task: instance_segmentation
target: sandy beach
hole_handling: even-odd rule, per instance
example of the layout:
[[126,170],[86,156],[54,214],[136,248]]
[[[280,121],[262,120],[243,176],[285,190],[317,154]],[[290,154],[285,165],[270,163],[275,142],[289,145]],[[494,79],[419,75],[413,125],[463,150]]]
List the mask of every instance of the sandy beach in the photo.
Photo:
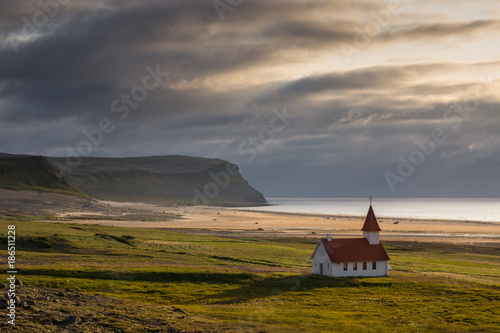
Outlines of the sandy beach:
[[[150,228],[165,228],[185,231],[192,233],[241,237],[306,237],[319,238],[330,232],[334,237],[348,237],[359,236],[364,220],[364,216],[345,216],[268,212],[212,207],[162,207],[149,204],[101,201],[101,203],[122,211],[125,217],[129,210],[138,210],[146,213],[157,213],[179,214],[180,218],[164,220],[147,221],[115,220],[109,218],[100,220],[98,216],[103,213],[94,213],[93,219],[71,219],[76,215],[80,215],[84,212],[68,212],[60,214],[61,217],[68,217],[71,223],[111,225],[125,227]],[[465,221],[392,218],[379,217],[378,221],[382,230],[381,235],[381,240],[429,241],[436,242],[469,243],[498,243],[500,239],[500,222]]]
[[[321,214],[309,214],[243,210],[232,208],[180,206],[158,206],[151,204],[87,200],[55,194],[32,191],[9,191],[0,189],[0,214],[13,215],[21,214],[35,217],[48,216],[36,220],[42,222],[94,224],[139,228],[164,228],[192,233],[230,237],[272,238],[277,237],[301,237],[320,238],[329,232],[334,237],[358,237],[364,221],[365,216],[341,216]],[[451,220],[437,220],[377,217],[381,230],[381,240],[459,243],[479,244],[483,243],[493,247],[500,242],[500,222]]]

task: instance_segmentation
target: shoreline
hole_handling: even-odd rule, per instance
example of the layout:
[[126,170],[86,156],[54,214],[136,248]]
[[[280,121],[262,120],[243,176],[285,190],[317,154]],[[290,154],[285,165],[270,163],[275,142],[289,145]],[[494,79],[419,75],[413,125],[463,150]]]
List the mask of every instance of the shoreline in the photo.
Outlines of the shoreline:
[[[96,224],[129,228],[165,229],[229,237],[275,238],[296,237],[318,239],[329,233],[334,237],[352,237],[356,235],[362,236],[361,229],[366,216],[335,215],[311,213],[281,212],[243,208],[200,206],[163,206],[151,203],[130,203],[80,199],[68,196],[34,191],[22,191],[0,190],[0,215],[4,215],[7,220],[27,217],[30,221],[82,224]],[[381,232],[381,240],[392,240],[434,242],[473,243],[500,243],[500,222],[444,219],[427,219],[384,217],[377,216]]]
[[[212,207],[215,209],[229,209],[237,211],[250,212],[257,212],[277,214],[290,215],[305,215],[315,217],[323,217],[325,216],[337,218],[355,218],[364,219],[366,216],[358,215],[348,215],[344,214],[336,215],[338,214],[318,213],[292,212],[268,211],[255,210],[247,209],[229,208],[225,207]],[[400,220],[407,220],[443,222],[452,222],[461,223],[459,222],[468,223],[490,224],[500,223],[500,221],[478,220],[447,219],[440,219],[418,218],[405,217],[385,216],[377,216],[377,220],[383,219]],[[192,206],[195,207],[204,207],[202,206]]]
[[[163,211],[171,209],[184,209],[188,210],[192,209],[209,210],[224,210],[251,213],[268,213],[276,215],[304,216],[321,218],[326,217],[344,219],[354,219],[352,218],[364,219],[366,216],[359,215],[337,214],[298,212],[283,212],[279,211],[257,210],[251,209],[251,207],[242,207],[242,208],[226,206],[165,206],[149,203],[119,202],[111,201],[106,201],[93,199],[100,203],[107,204],[116,207],[142,209],[146,208],[158,211]],[[406,220],[428,222],[446,222],[461,223],[494,224],[498,224],[500,227],[500,221],[478,220],[453,219],[425,218],[399,217],[395,216],[377,216],[378,220],[386,219],[391,220]]]
[[[129,210],[142,210],[147,218],[148,213],[178,214],[180,218],[150,221],[114,219],[113,217],[99,218],[102,214],[95,214],[95,219],[78,219],[78,212],[68,212],[58,215],[63,218],[68,217],[69,221],[47,220],[41,222],[92,224],[132,228],[158,228],[205,235],[214,235],[226,237],[250,237],[263,238],[302,237],[318,239],[327,233],[331,233],[333,237],[362,237],[361,230],[365,217],[357,216],[263,211],[222,207],[188,206],[167,207],[144,203],[128,203],[104,201],[99,202],[123,213],[121,217],[126,217]],[[500,222],[481,221],[439,220],[377,217],[381,230],[381,241],[388,240],[465,243],[491,243],[500,241]],[[85,216],[90,215],[79,212]]]

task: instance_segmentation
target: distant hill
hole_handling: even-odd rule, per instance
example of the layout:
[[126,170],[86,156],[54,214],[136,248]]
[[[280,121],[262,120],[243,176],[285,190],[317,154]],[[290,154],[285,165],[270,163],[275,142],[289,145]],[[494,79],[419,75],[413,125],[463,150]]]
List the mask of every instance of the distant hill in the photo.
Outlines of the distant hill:
[[[72,184],[84,192],[97,199],[114,201],[149,202],[168,204],[174,203],[187,205],[200,204],[230,206],[241,206],[262,205],[267,202],[262,193],[251,187],[241,175],[237,166],[224,160],[182,156],[156,156],[152,157],[116,158],[82,158],[82,162],[69,172],[64,173],[64,177]],[[66,165],[66,158],[46,158],[56,166]]]
[[45,192],[51,192],[72,195],[91,199],[90,197],[66,181],[55,167],[44,157],[40,156],[2,154],[0,154],[0,187],[13,190],[37,190]]

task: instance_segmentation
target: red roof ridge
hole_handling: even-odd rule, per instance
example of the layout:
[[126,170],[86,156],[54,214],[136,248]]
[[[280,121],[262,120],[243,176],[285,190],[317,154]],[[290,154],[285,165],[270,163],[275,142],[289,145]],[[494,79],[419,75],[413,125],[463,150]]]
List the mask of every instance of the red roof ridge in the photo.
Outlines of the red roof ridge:
[[[332,238],[330,242],[344,242],[355,241],[366,240],[366,238],[362,237],[348,237],[350,238],[344,237],[346,238],[343,237],[339,238]],[[321,240],[324,240],[328,242],[327,238],[321,238]]]
[[379,226],[375,215],[371,205],[370,204],[369,210],[367,215],[362,229],[360,230],[363,231],[381,231],[380,227]]
[[323,237],[320,242],[326,250],[331,262],[342,262],[365,261],[371,261],[390,260],[382,244],[370,244],[366,238],[337,238],[330,241]]

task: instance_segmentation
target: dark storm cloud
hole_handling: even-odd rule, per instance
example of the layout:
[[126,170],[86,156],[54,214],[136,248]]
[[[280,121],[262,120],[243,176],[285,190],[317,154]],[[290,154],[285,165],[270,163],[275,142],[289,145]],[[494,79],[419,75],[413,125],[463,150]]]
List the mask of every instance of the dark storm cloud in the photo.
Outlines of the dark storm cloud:
[[[422,64],[399,66],[377,66],[341,72],[337,72],[310,76],[284,83],[277,82],[278,87],[269,91],[255,100],[255,103],[287,103],[305,98],[311,94],[324,94],[330,92],[334,93],[338,95],[354,94],[358,97],[362,97],[365,101],[371,97],[367,95],[369,91],[390,91],[393,93],[397,90],[406,89],[411,92],[419,94],[427,85],[421,85],[415,86],[411,85],[412,81],[418,76],[436,73],[446,73],[462,65],[449,63],[430,63],[428,64]],[[448,87],[449,88],[458,91],[458,87]],[[448,89],[439,85],[437,89]],[[353,105],[353,100],[348,103]],[[381,96],[379,94],[372,96]]]
[[291,21],[277,22],[269,27],[265,30],[260,32],[264,38],[277,42],[281,46],[284,41],[288,45],[298,45],[302,47],[318,47],[322,44],[335,42],[350,41],[355,37],[355,33],[351,27],[354,21],[348,20],[341,20],[334,23],[326,24],[322,24],[317,22],[307,21],[296,21]]
[[443,37],[462,37],[476,33],[484,33],[484,31],[494,31],[500,29],[500,20],[487,19],[489,20],[478,20],[462,22],[434,23],[416,24],[412,26],[400,28],[401,29],[395,28],[394,30],[380,34],[380,38],[388,40],[415,38],[437,39]]
[[399,84],[407,78],[409,74],[400,68],[395,68],[377,67],[341,73],[337,73],[325,74],[313,77],[309,77],[301,79],[289,84],[278,90],[278,95],[318,93],[322,93],[326,90],[346,90],[372,88],[385,88],[389,85]]
[[[212,73],[219,73],[257,64],[272,53],[272,46],[207,47],[200,51],[195,45],[210,37],[204,28],[206,24],[219,25],[212,7],[191,1],[169,3],[157,2],[146,6],[136,5],[93,11],[88,9],[68,14],[70,18],[62,19],[66,14],[62,13],[56,18],[64,22],[57,30],[21,47],[18,55],[9,48],[4,48],[0,54],[0,80],[6,84],[0,96],[13,101],[13,108],[2,116],[4,120],[13,120],[28,116],[38,118],[55,118],[69,116],[84,116],[95,120],[97,114],[109,111],[109,105],[124,89],[129,88],[141,81],[146,65],[159,64],[170,72],[173,78],[188,80],[203,78]],[[196,91],[189,91],[190,97],[173,95],[167,91],[164,99],[157,100],[157,105],[151,105],[151,110],[167,104],[172,107],[162,111],[173,112],[184,109],[181,104],[191,105]],[[19,109],[27,105],[31,106],[22,114]]]

